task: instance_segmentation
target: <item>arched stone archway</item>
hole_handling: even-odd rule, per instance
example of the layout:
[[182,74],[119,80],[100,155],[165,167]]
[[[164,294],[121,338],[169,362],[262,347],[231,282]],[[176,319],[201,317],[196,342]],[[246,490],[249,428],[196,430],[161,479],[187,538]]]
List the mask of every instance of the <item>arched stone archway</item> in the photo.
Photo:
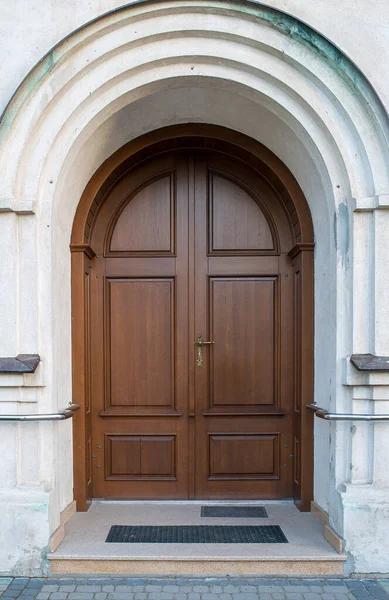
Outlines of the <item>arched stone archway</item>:
[[[350,370],[347,357],[354,353],[384,354],[388,336],[383,326],[386,310],[380,301],[389,286],[383,277],[389,197],[388,152],[388,119],[379,99],[360,71],[338,49],[312,29],[288,15],[254,2],[197,1],[140,3],[114,11],[76,31],[53,49],[26,78],[9,104],[2,118],[2,144],[0,154],[0,191],[2,206],[12,232],[9,249],[17,265],[11,282],[15,300],[7,313],[12,349],[41,353],[45,370],[39,397],[42,410],[61,406],[71,398],[70,282],[69,240],[76,208],[87,182],[106,159],[127,142],[163,126],[192,122],[223,126],[251,136],[269,148],[288,167],[302,189],[311,210],[316,240],[315,369],[315,401],[341,413],[376,393],[372,386],[366,393],[352,387],[360,382]],[[316,501],[329,511],[332,527],[349,541],[351,553],[363,556],[363,549],[352,535],[354,512],[346,507],[359,504],[367,527],[369,522],[365,500],[354,494],[353,483],[369,486],[366,498],[382,498],[373,485],[372,466],[381,462],[361,426],[353,436],[346,425],[333,425],[330,437],[326,424],[319,424],[315,432]],[[42,496],[52,517],[43,530],[43,535],[56,529],[60,510],[72,499],[70,428],[55,432],[42,426],[38,443],[48,448],[44,460],[36,457],[37,471],[51,484]],[[354,454],[363,464],[357,471],[351,467]]]

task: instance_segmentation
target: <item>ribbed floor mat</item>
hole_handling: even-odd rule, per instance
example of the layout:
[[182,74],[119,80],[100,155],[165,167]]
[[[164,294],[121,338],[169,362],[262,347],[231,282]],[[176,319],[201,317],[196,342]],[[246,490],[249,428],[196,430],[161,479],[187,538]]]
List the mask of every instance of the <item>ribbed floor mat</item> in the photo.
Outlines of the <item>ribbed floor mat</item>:
[[266,510],[263,506],[235,506],[213,505],[201,506],[201,517],[217,517],[240,518],[267,518],[268,516]]
[[127,526],[113,525],[110,530],[106,542],[113,543],[186,543],[192,544],[209,543],[213,544],[256,543],[288,543],[287,539],[279,526],[275,525],[267,526],[222,526],[218,525],[202,526]]

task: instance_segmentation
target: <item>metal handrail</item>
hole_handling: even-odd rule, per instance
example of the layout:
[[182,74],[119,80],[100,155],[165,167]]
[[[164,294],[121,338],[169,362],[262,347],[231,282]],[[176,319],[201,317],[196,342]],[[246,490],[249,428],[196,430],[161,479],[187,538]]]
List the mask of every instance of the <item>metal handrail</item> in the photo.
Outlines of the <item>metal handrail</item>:
[[317,404],[313,403],[305,407],[315,412],[315,415],[320,418],[326,420],[336,420],[345,421],[354,420],[371,422],[384,421],[389,421],[389,414],[353,414],[331,413],[325,409],[321,408]]
[[38,414],[16,415],[4,415],[0,414],[0,421],[9,422],[22,422],[45,421],[56,421],[65,420],[73,417],[75,411],[79,410],[80,406],[76,404],[70,404],[69,406],[61,410],[57,413],[47,414]]

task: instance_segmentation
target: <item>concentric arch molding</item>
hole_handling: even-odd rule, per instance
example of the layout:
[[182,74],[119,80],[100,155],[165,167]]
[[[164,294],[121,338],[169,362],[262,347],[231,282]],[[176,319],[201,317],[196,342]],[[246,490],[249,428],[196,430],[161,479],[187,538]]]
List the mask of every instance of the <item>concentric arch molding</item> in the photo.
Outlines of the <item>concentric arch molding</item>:
[[0,211],[14,211],[21,214],[35,212],[42,202],[49,205],[53,203],[62,169],[72,150],[83,143],[108,118],[133,101],[175,86],[230,87],[234,92],[253,99],[281,118],[292,128],[301,129],[307,146],[311,145],[322,158],[332,185],[333,204],[339,204],[346,195],[353,198],[358,209],[358,199],[378,198],[376,205],[389,194],[388,163],[388,118],[378,96],[363,74],[337,47],[308,25],[281,11],[247,0],[236,2],[193,0],[181,0],[173,2],[140,2],[129,4],[104,15],[73,32],[58,44],[38,63],[21,84],[2,115],[0,133]]

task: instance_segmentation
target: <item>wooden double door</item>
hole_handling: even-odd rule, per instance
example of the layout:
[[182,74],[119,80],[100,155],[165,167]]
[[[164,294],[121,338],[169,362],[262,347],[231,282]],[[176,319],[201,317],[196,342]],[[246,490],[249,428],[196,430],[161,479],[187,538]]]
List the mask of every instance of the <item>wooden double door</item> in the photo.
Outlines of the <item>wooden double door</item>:
[[293,309],[293,269],[287,256],[292,244],[291,227],[279,196],[261,174],[239,159],[211,150],[181,150],[164,152],[141,161],[108,190],[93,227],[91,244],[97,256],[92,260],[90,298],[90,367],[92,426],[93,497],[132,499],[272,499],[292,497],[294,354]]

